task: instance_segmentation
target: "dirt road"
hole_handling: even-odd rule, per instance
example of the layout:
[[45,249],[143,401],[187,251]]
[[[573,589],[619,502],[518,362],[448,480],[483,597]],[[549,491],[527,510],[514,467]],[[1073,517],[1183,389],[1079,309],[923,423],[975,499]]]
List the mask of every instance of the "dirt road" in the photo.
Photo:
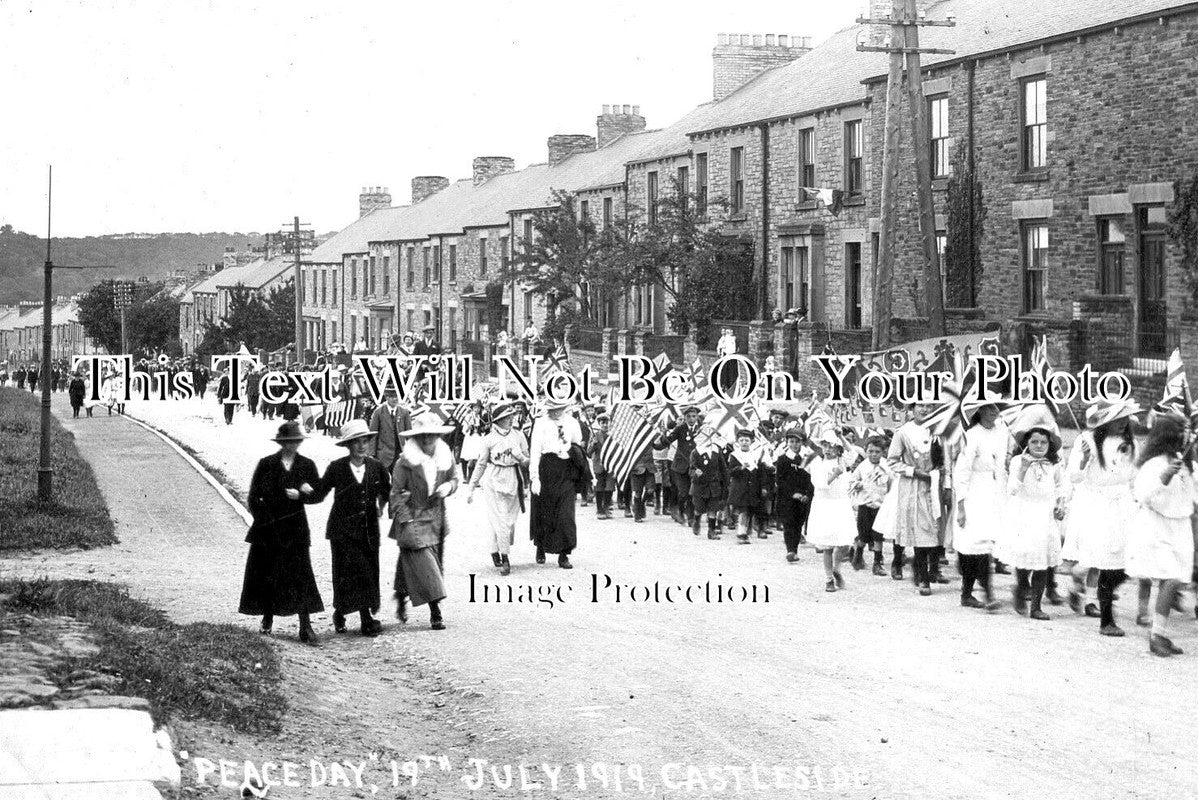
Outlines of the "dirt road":
[[[381,777],[390,759],[445,754],[452,769],[434,769],[413,788],[379,784],[379,797],[625,797],[787,797],[792,796],[998,798],[1084,793],[1097,797],[1182,796],[1198,784],[1198,760],[1183,728],[1198,666],[1198,628],[1192,620],[1173,624],[1182,658],[1155,660],[1134,623],[1134,588],[1124,585],[1118,614],[1129,635],[1121,640],[1097,636],[1097,622],[1051,607],[1051,622],[1033,622],[1009,610],[992,616],[958,607],[957,583],[922,599],[909,584],[849,571],[847,590],[828,594],[815,553],[804,549],[800,565],[787,565],[779,535],[738,547],[732,537],[712,543],[658,516],[639,526],[628,520],[595,521],[593,508],[579,508],[580,542],[572,572],[534,564],[527,534],[519,534],[511,576],[503,580],[491,566],[476,508],[458,497],[450,503],[454,528],[447,550],[446,632],[431,632],[422,608],[376,640],[328,636],[320,649],[305,649],[281,633],[293,710],[278,741],[225,736],[198,726],[181,726],[194,752],[212,760],[370,760]],[[109,551],[8,560],[10,569],[124,580],[180,620],[233,621],[245,552],[243,523],[176,453],[127,419],[64,420],[93,464],[118,524],[122,543]],[[256,459],[273,450],[273,424],[240,416],[228,427],[214,421],[214,402],[131,406],[129,410],[169,432],[244,490]],[[756,587],[758,602],[705,602],[702,589],[675,603],[645,600],[653,586]],[[475,791],[471,758],[513,767],[512,789],[497,788],[489,773]],[[271,797],[372,795],[369,787],[277,788]],[[328,549],[317,539],[312,556],[322,590],[330,600]],[[341,451],[319,438],[301,448],[322,467]],[[505,602],[482,602],[482,585],[502,591]],[[554,790],[542,765],[563,766]],[[395,547],[385,541],[384,574],[394,565]],[[314,532],[323,530],[325,507],[310,515]],[[514,594],[554,601],[506,602],[509,586]],[[616,593],[611,583],[649,589]]]

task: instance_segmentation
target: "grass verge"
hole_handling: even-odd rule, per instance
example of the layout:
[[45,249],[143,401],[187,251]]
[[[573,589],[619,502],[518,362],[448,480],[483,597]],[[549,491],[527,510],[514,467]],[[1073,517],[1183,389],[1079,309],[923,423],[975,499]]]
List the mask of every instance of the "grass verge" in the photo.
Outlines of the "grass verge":
[[38,467],[40,450],[40,396],[9,387],[0,387],[0,540],[0,550],[20,550],[50,548],[95,548],[117,543],[113,523],[90,466],[79,454],[72,434],[64,430],[57,419],[51,418],[51,466],[54,472],[55,499],[43,504],[37,500]]
[[117,693],[144,698],[150,702],[153,717],[159,725],[173,718],[202,719],[223,724],[241,732],[276,733],[287,704],[280,689],[281,667],[278,655],[268,638],[235,626],[204,623],[176,625],[160,610],[130,596],[124,586],[102,582],[40,579],[0,581],[4,607],[10,611],[37,615],[73,617],[90,625],[101,651],[93,656],[67,659],[56,668],[54,675],[62,681],[74,670],[89,669],[121,678]]

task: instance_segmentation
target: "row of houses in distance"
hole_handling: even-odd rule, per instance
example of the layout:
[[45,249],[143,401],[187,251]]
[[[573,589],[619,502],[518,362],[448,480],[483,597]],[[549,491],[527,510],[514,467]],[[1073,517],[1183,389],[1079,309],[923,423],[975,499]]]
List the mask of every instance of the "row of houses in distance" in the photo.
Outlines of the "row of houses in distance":
[[[0,306],[0,362],[5,362],[10,370],[39,360],[42,352],[43,304],[35,301],[26,301],[10,306]],[[82,325],[78,322],[78,308],[73,298],[57,297],[51,307],[51,349],[50,354],[52,359],[68,359],[73,356],[100,352],[94,341],[85,335]]]

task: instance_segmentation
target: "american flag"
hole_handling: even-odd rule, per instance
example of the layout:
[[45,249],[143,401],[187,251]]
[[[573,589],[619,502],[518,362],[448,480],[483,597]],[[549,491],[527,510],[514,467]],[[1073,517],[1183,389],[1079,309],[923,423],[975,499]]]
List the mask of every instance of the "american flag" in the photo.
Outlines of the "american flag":
[[615,406],[611,414],[611,423],[607,437],[600,449],[600,459],[604,467],[614,478],[618,485],[627,480],[635,463],[650,447],[655,434],[654,428],[643,413],[640,407],[627,403],[620,403]]
[[325,409],[324,416],[324,421],[326,428],[339,428],[357,417],[359,412],[359,401],[356,397],[349,400],[339,400],[329,404]]

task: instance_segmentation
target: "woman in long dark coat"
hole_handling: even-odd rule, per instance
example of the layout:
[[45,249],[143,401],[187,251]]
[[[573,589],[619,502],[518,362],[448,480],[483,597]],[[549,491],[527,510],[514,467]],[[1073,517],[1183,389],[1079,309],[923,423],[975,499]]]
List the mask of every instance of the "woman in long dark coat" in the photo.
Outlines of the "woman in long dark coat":
[[393,522],[390,537],[396,539],[400,548],[395,581],[398,618],[406,623],[406,602],[410,598],[413,606],[429,604],[431,628],[438,631],[445,628],[439,604],[446,596],[443,578],[444,540],[449,535],[444,500],[460,486],[463,477],[451,451],[441,437],[451,431],[452,427],[438,425],[434,414],[427,412],[415,418],[411,428],[400,433],[406,440],[393,469],[390,502],[390,510]]
[[565,405],[551,401],[547,405],[544,416],[537,418],[533,427],[530,449],[530,465],[532,498],[530,516],[530,534],[537,547],[536,563],[545,563],[545,553],[558,554],[559,568],[573,569],[568,557],[577,545],[577,530],[575,518],[575,501],[578,486],[589,479],[586,458],[581,449],[581,429],[576,419],[564,414]]
[[85,381],[77,373],[70,378],[68,390],[69,398],[73,413],[73,418],[78,418],[80,410],[83,406],[86,389]]
[[251,481],[249,505],[254,521],[245,540],[250,543],[239,609],[242,614],[262,616],[262,633],[269,634],[272,630],[274,616],[299,615],[299,639],[304,642],[315,645],[316,638],[310,622],[310,614],[324,610],[310,561],[310,534],[304,505],[316,502],[316,488],[321,482],[315,463],[298,453],[298,447],[305,437],[298,423],[288,422],[281,425],[274,440],[281,445],[278,452],[259,461]]
[[390,494],[390,478],[380,461],[366,455],[375,435],[364,420],[353,420],[342,428],[342,438],[336,443],[349,449],[349,455],[334,461],[329,465],[314,496],[316,502],[322,501],[332,491],[334,502],[328,518],[326,537],[330,542],[332,560],[334,627],[337,633],[346,632],[346,614],[359,613],[362,636],[375,636],[382,632],[382,624],[371,615],[380,608],[379,576],[379,550],[380,544],[379,515]]

